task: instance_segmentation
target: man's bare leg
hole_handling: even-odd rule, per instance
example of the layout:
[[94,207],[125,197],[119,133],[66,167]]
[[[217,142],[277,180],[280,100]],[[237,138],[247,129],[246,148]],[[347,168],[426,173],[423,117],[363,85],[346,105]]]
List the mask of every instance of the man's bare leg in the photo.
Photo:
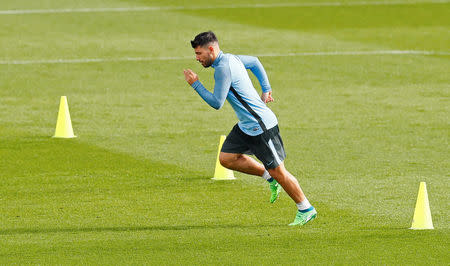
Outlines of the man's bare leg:
[[297,206],[298,210],[295,218],[293,222],[288,225],[292,226],[303,225],[314,219],[317,215],[317,212],[314,207],[310,204],[308,200],[305,196],[296,178],[286,170],[284,165],[282,162],[278,167],[268,170],[270,174],[283,188],[289,196],[293,199]]
[[279,166],[273,169],[269,169],[268,171],[271,176],[280,184],[289,196],[293,199],[295,203],[299,203],[303,201],[305,198],[305,196],[296,178],[286,170],[286,169],[283,162]]
[[[298,211],[294,221],[290,225],[292,226],[305,224],[315,218],[317,214],[316,210],[311,205],[305,196],[296,178],[286,170],[283,162],[279,166],[273,169],[267,169],[270,176],[278,182],[288,194],[294,201],[298,207]],[[219,156],[219,160],[222,165],[227,168],[248,174],[262,176],[266,171],[263,165],[247,155],[221,152]],[[274,199],[276,199],[278,193],[276,193]]]
[[265,173],[265,169],[263,165],[252,158],[246,155],[242,154],[229,153],[221,152],[219,156],[219,160],[221,165],[229,169],[253,175],[261,176]]
[[[227,168],[233,170],[253,175],[262,176],[265,170],[263,165],[252,158],[248,156],[243,154],[227,153],[221,152],[219,156],[219,160],[222,165]],[[296,204],[301,202],[306,198],[296,178],[291,175],[286,169],[283,162],[276,168],[268,170],[269,174],[280,184],[287,193],[294,201]]]
[[269,173],[262,164],[253,159],[253,158],[246,155],[242,154],[227,153],[221,152],[219,156],[219,160],[222,165],[227,168],[248,174],[260,176],[269,183],[269,188],[271,193],[269,202],[274,203],[277,199],[281,190],[281,185],[279,185],[275,179],[271,177]]

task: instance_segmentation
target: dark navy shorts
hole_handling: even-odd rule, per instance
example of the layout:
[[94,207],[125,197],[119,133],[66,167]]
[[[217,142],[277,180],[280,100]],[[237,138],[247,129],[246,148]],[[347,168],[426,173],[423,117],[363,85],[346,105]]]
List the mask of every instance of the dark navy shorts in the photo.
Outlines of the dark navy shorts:
[[251,136],[244,133],[236,123],[224,142],[221,151],[227,153],[243,154],[254,155],[262,162],[266,169],[273,169],[279,166],[283,162],[286,157],[286,155],[281,137],[279,131],[278,125],[272,128],[267,130],[261,134],[256,136]]

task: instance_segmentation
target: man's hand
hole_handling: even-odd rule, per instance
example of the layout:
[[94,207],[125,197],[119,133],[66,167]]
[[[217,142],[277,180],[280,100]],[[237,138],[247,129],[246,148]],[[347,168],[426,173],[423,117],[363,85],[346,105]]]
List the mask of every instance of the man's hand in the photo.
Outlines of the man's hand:
[[272,91],[271,91],[264,93],[264,91],[261,95],[261,100],[265,103],[273,102],[275,100],[272,97]]
[[196,81],[198,80],[198,75],[190,69],[184,70],[185,79],[189,84],[190,85],[191,85]]

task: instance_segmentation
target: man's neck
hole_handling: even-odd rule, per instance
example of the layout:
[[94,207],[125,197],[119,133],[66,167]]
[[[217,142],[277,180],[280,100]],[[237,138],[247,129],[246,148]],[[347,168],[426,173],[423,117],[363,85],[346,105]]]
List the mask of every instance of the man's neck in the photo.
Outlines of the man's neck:
[[220,49],[216,51],[218,52],[214,54],[213,63],[212,62],[212,67],[216,67],[215,66],[217,63],[217,61],[216,61],[221,53],[221,50]]
[[219,55],[221,51],[222,50],[218,49],[214,51],[214,56],[213,61],[215,61]]

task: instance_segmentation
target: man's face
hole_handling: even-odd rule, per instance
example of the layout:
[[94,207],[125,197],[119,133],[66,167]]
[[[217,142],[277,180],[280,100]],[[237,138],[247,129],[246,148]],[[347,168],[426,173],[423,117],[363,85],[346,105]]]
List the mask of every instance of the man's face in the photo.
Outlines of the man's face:
[[212,46],[207,46],[201,47],[203,46],[198,46],[195,48],[196,60],[198,61],[206,68],[211,66],[213,62],[213,50]]

